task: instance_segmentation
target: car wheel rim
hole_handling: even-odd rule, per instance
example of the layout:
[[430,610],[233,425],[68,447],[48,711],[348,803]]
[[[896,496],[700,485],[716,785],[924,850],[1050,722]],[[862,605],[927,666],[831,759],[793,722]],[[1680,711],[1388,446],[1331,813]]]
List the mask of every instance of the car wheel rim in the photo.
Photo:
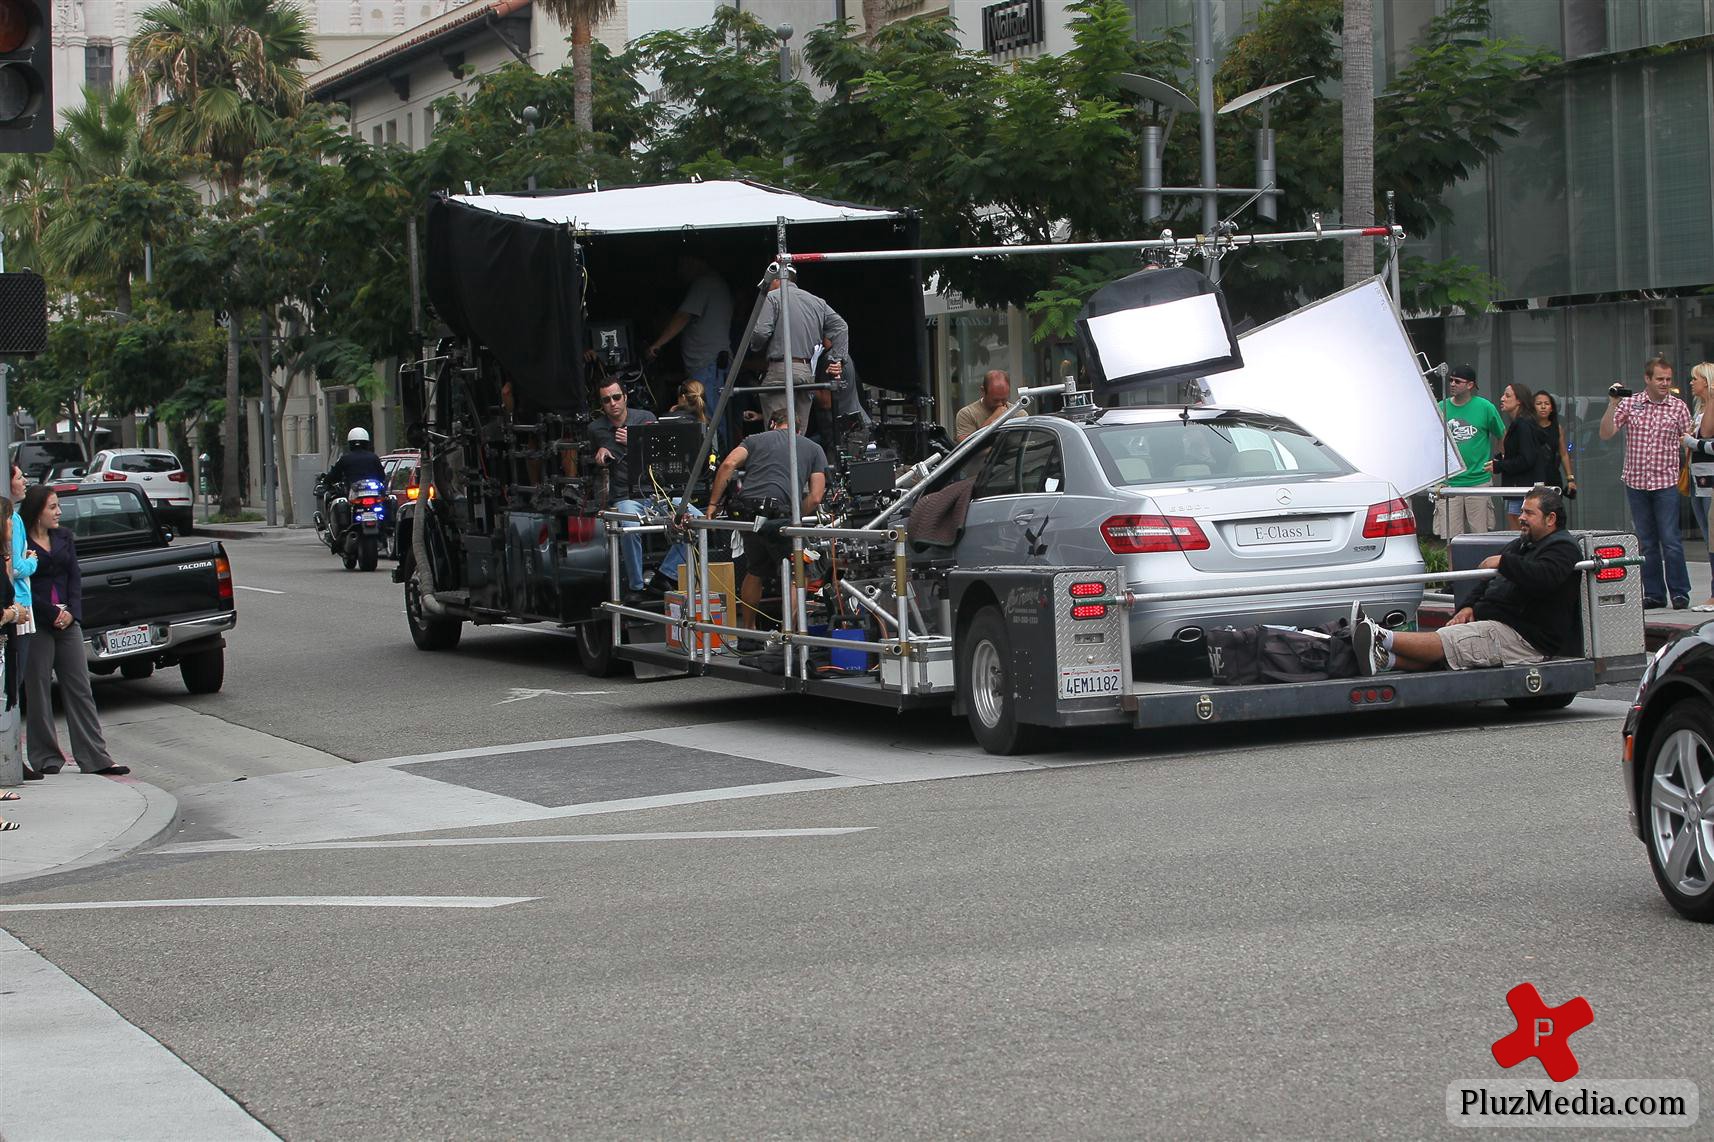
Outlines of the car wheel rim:
[[997,649],[992,642],[983,639],[975,646],[971,661],[972,681],[972,705],[984,726],[995,727],[1000,723],[1004,708],[1004,669]]
[[1649,800],[1652,844],[1659,867],[1675,890],[1686,896],[1701,896],[1714,887],[1714,752],[1699,733],[1682,728],[1671,735],[1656,752]]

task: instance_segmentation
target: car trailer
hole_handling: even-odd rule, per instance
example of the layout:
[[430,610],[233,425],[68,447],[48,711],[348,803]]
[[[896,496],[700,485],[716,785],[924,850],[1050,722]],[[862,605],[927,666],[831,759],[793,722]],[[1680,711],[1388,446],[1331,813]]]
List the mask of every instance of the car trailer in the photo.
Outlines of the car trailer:
[[[865,523],[804,521],[797,496],[784,534],[793,547],[778,569],[781,629],[762,636],[778,673],[748,665],[716,645],[743,632],[713,615],[708,536],[723,531],[739,536],[763,526],[755,521],[601,512],[608,542],[610,631],[615,655],[648,671],[720,677],[787,692],[819,695],[903,710],[938,706],[966,716],[985,750],[1017,753],[1043,728],[1107,724],[1159,727],[1430,706],[1499,699],[1524,707],[1557,708],[1597,683],[1639,677],[1645,663],[1637,540],[1624,532],[1580,532],[1585,657],[1557,659],[1526,667],[1391,674],[1373,678],[1243,686],[1134,679],[1127,610],[1138,603],[1326,590],[1325,583],[1305,582],[1203,592],[1138,593],[1128,590],[1117,567],[957,566],[911,559],[907,529],[895,520],[939,472],[966,456],[1043,396],[1061,396],[1071,411],[1090,396],[1068,382],[1022,389],[1004,413],[943,457],[907,468],[894,479],[899,496]],[[1180,262],[1193,253],[1212,258],[1245,245],[1352,237],[1385,238],[1395,259],[1403,230],[1389,226],[1238,237],[1229,234],[1110,243],[791,255],[780,226],[778,258],[764,277],[757,315],[774,280],[788,276],[792,263],[1109,250],[1161,251]],[[620,534],[669,536],[696,548],[680,614],[625,604],[620,570]],[[825,559],[831,606],[858,608],[875,635],[847,640],[811,621],[805,551],[816,564]],[[861,653],[866,668],[843,675],[811,669],[810,648]],[[1488,578],[1496,571],[1383,576],[1340,584],[1361,587]],[[796,471],[795,384],[786,370],[786,410]],[[781,291],[779,328],[789,331],[790,289]],[[731,377],[711,421],[717,424],[733,389]],[[693,469],[681,500],[691,502],[700,473]]]

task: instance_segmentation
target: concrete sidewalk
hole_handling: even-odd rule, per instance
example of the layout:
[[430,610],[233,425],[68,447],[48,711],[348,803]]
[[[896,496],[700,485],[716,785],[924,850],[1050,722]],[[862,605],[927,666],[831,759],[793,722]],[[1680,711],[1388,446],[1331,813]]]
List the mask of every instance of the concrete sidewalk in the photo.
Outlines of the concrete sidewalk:
[[20,824],[20,829],[0,834],[0,884],[93,865],[118,857],[151,841],[173,827],[178,817],[178,800],[170,794],[134,777],[101,777],[68,770],[11,788],[21,799],[0,803],[0,818]]

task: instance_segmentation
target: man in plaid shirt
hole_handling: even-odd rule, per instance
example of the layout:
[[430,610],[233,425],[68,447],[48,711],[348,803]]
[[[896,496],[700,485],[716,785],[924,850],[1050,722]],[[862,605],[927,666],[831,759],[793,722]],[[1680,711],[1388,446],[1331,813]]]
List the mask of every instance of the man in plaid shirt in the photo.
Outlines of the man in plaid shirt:
[[1679,523],[1680,499],[1677,487],[1681,461],[1682,438],[1690,429],[1691,415],[1685,403],[1670,394],[1674,371],[1663,357],[1655,357],[1644,365],[1644,391],[1623,398],[1612,392],[1599,432],[1602,440],[1609,440],[1623,428],[1626,434],[1624,463],[1621,475],[1642,554],[1645,607],[1661,608],[1669,598],[1674,610],[1689,607],[1690,586]]

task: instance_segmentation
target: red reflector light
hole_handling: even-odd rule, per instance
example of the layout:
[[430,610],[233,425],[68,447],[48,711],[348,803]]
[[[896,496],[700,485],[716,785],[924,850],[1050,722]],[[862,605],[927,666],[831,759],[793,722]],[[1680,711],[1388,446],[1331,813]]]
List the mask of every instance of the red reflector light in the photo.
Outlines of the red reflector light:
[[597,534],[599,522],[595,517],[585,516],[570,516],[567,522],[567,537],[570,542],[579,544],[593,541]]
[[1373,505],[1368,510],[1363,530],[1364,538],[1381,538],[1416,534],[1416,528],[1413,514],[1407,501],[1400,498]]
[[[1599,570],[1596,575],[1596,581],[1601,582],[1610,582],[1624,579],[1628,569],[1623,567],[1613,567]],[[1604,545],[1596,548],[1594,552],[1595,557],[1603,560],[1623,558],[1625,554],[1624,548],[1619,546],[1608,546]]]
[[1074,604],[1071,609],[1071,614],[1074,619],[1089,619],[1105,617],[1108,607],[1104,604],[1085,604]]
[[1380,696],[1382,701],[1391,701],[1395,696],[1395,692],[1393,688],[1389,687],[1383,687],[1380,691]]
[[1086,598],[1102,596],[1105,592],[1104,584],[1096,582],[1078,582],[1071,585],[1069,589],[1070,596],[1074,598]]
[[1352,704],[1362,704],[1364,691],[1361,689],[1352,689],[1349,694],[1349,699]]
[[126,474],[115,472],[107,472],[102,475],[105,482],[123,482],[127,480]]
[[1148,515],[1122,515],[1108,518],[1099,528],[1110,550],[1116,554],[1131,554],[1176,551],[1207,550],[1210,546],[1209,540],[1195,519],[1188,517]]
[[362,507],[370,507],[378,505],[382,502],[381,497],[370,496],[360,497],[356,502],[357,506]]
[[167,475],[167,478],[170,482],[183,483],[188,483],[188,475],[184,471],[181,470],[172,472]]
[[216,561],[218,597],[222,599],[233,599],[233,585],[230,561],[222,554]]

